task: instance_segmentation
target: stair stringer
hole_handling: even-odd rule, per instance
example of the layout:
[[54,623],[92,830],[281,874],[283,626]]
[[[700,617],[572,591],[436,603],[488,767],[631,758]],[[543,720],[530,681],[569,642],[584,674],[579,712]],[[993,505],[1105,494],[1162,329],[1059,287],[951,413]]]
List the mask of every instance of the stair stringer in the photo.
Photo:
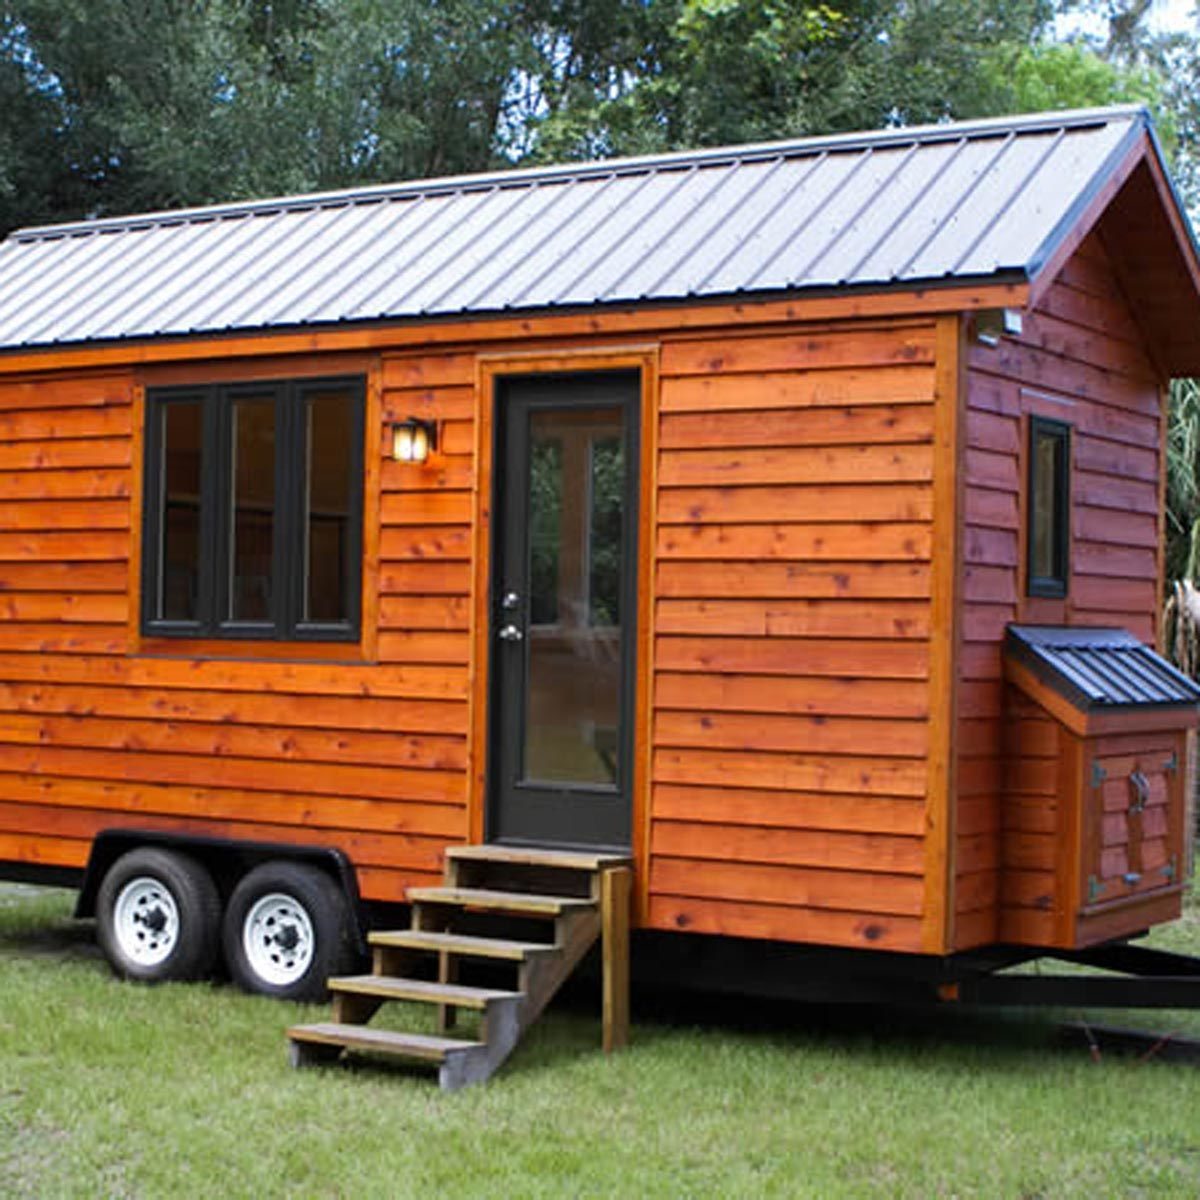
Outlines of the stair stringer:
[[488,1080],[508,1058],[599,937],[602,924],[599,915],[593,910],[563,914],[556,921],[556,952],[529,960],[521,965],[517,998],[489,1002],[486,1010],[480,1045],[449,1053],[439,1069],[439,1085],[444,1090],[452,1090]]

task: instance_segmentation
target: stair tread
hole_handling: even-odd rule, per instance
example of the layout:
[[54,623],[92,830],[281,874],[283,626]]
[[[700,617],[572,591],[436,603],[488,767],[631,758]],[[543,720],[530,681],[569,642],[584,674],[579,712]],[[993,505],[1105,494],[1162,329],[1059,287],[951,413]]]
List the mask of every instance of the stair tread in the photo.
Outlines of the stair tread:
[[415,1033],[394,1031],[366,1026],[327,1022],[295,1026],[286,1031],[289,1040],[374,1050],[400,1057],[420,1059],[435,1062],[443,1062],[452,1053],[480,1048],[484,1043]]
[[479,988],[456,984],[379,975],[357,975],[330,979],[327,986],[334,992],[383,996],[400,999],[451,1003],[459,1007],[483,1009],[491,1001],[520,998],[521,993],[509,990]]
[[547,915],[557,915],[566,911],[596,908],[595,901],[587,897],[570,897],[516,892],[505,890],[447,886],[410,887],[407,894],[410,902],[429,902],[460,905],[466,907]]
[[376,931],[368,935],[370,945],[454,952],[469,956],[521,960],[540,954],[556,953],[557,949],[555,945],[467,935],[408,929],[410,930]]
[[536,866],[544,866],[583,871],[594,871],[603,868],[630,864],[632,860],[630,855],[617,852],[570,850],[549,850],[540,848],[485,844],[449,846],[446,850],[446,857],[450,859]]

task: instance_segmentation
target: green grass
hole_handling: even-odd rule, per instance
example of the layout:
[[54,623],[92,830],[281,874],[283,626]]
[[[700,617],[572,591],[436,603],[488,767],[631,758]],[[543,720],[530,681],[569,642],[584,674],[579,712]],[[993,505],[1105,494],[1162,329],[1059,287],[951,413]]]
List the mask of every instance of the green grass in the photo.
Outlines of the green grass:
[[[424,1076],[361,1068],[295,1072],[286,1066],[284,1028],[327,1011],[249,998],[223,986],[138,987],[114,981],[92,944],[90,928],[69,921],[70,894],[0,887],[0,1196],[441,1197],[941,1196],[1036,1197],[1197,1196],[1200,1192],[1200,1070],[1048,1048],[1044,1022],[942,1013],[932,1026],[878,1014],[831,1026],[800,1010],[764,1023],[723,1021],[697,1006],[667,1021],[635,1005],[634,1047],[608,1060],[599,1054],[595,1013],[554,1009],[496,1079],[485,1087],[444,1095]],[[1200,917],[1193,909],[1188,921],[1158,935],[1163,945],[1200,950]],[[1200,1030],[1195,1015],[1124,1015],[1123,1022]]]

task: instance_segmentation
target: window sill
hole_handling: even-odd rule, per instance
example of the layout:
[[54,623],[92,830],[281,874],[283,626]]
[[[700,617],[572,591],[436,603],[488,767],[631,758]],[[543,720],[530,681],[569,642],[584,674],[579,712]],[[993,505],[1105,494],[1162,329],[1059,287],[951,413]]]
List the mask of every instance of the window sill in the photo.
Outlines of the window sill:
[[294,661],[363,663],[372,661],[363,640],[334,642],[257,640],[222,638],[193,638],[140,636],[135,638],[130,650],[131,654],[149,657],[293,662]]

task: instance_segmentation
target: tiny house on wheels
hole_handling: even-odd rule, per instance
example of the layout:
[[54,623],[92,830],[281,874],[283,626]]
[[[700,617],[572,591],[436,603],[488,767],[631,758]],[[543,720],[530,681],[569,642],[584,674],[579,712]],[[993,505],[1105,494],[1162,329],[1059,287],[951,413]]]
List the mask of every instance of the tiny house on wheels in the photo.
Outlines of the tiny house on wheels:
[[[75,885],[117,970],[145,980],[199,975],[222,953],[238,981],[263,993],[309,996],[371,935],[374,974],[335,980],[336,1020],[293,1032],[299,1058],[365,1046],[437,1060],[448,1083],[486,1074],[609,920],[612,1003],[619,1008],[623,913],[631,914],[634,977],[666,964],[713,984],[803,990],[855,979],[942,991],[1019,958],[1110,945],[1178,915],[1188,872],[1188,739],[1200,691],[1154,654],[1162,589],[1165,396],[1170,377],[1200,373],[1200,259],[1144,110],[1118,107],[491,174],[21,230],[0,250],[0,874]],[[484,1013],[477,1040],[390,1035],[365,1024],[380,1003],[399,996]],[[410,904],[411,929],[380,929],[387,904]],[[475,960],[517,963],[516,983],[500,986]]]

